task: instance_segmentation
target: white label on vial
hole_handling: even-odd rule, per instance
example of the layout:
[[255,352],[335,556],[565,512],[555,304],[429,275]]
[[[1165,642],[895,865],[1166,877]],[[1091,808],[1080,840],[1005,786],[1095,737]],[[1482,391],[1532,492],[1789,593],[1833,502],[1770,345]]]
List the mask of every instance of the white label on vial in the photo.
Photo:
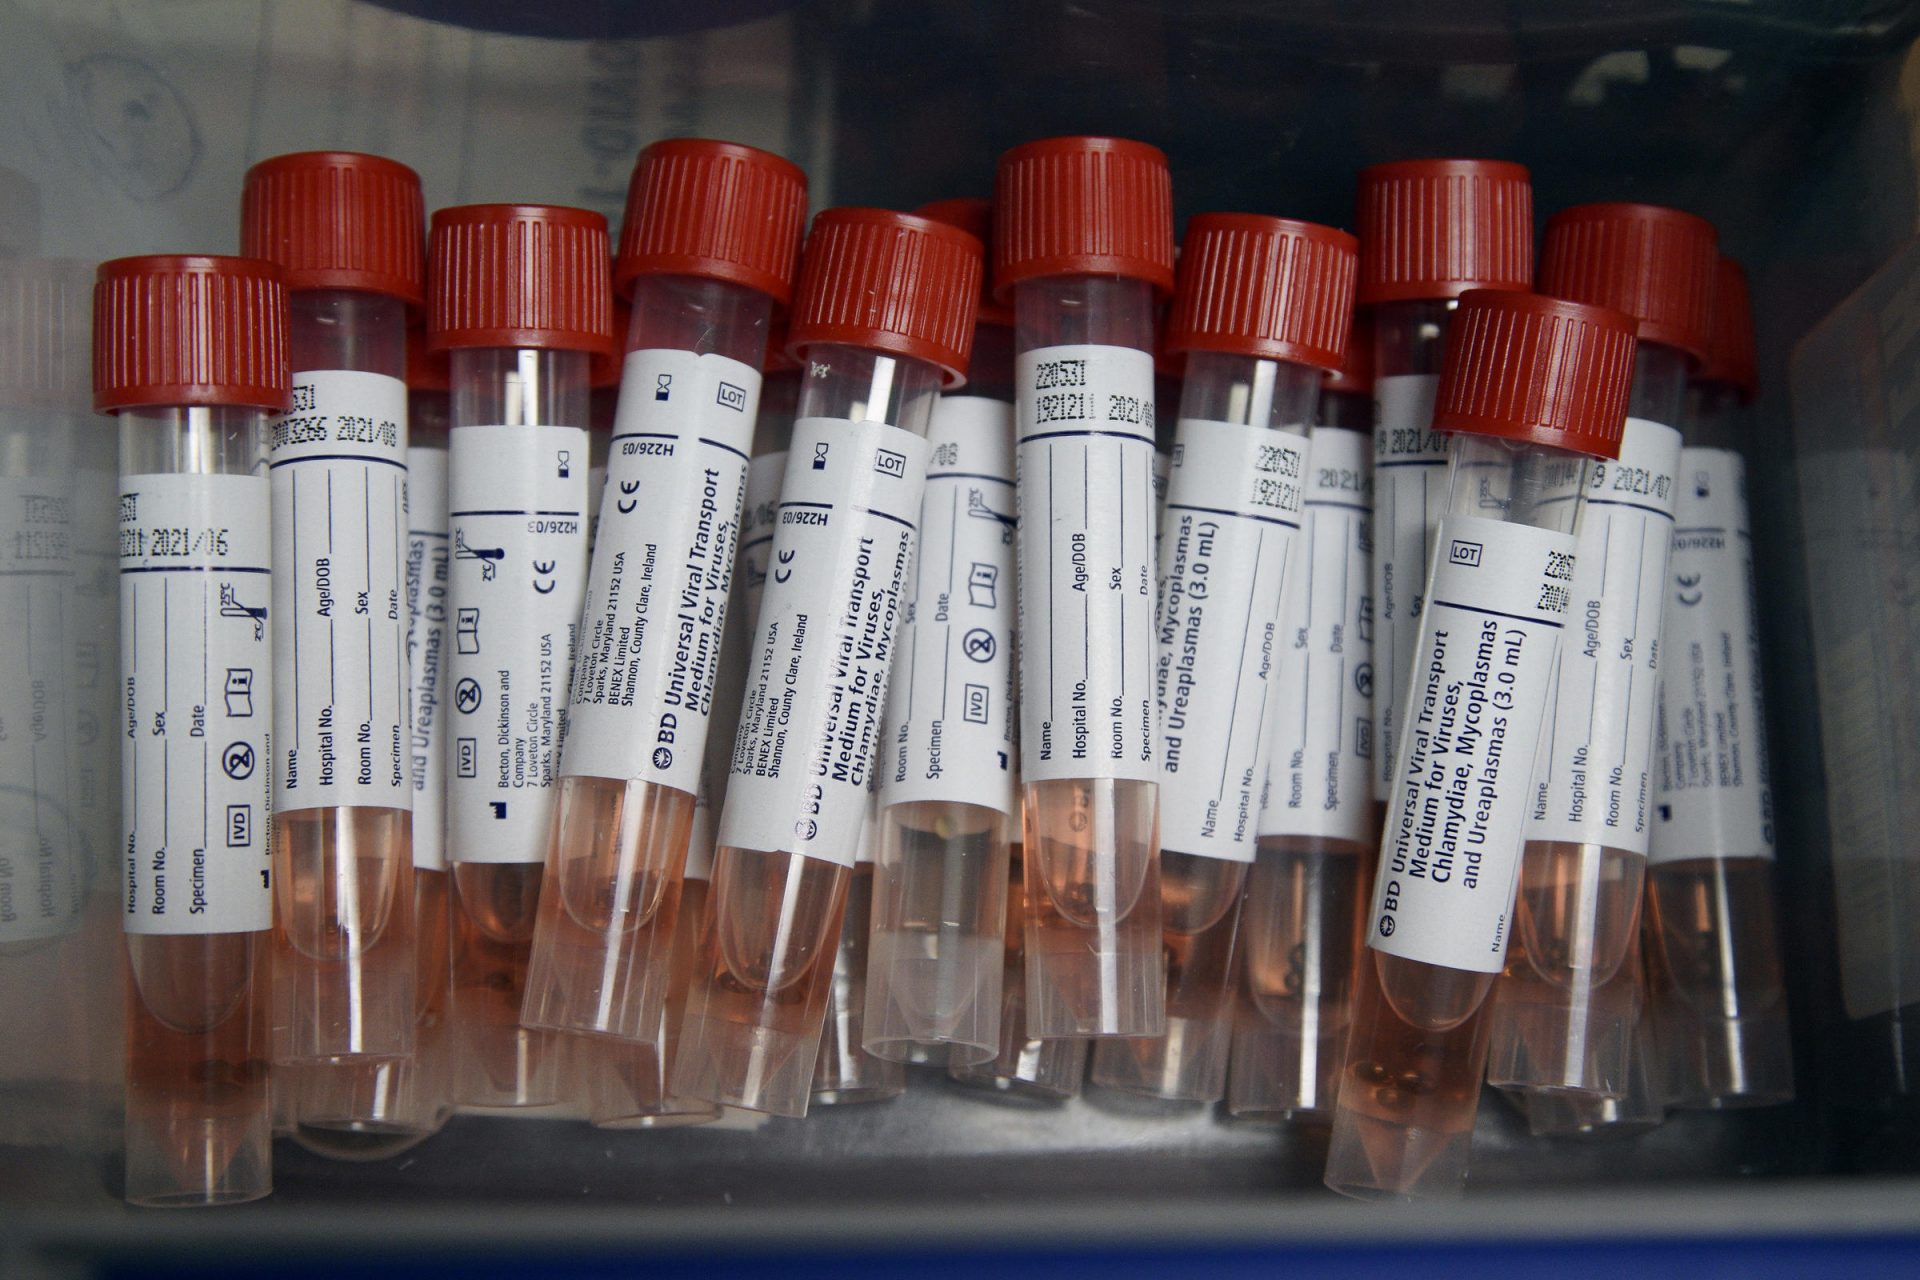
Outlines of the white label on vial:
[[1374,648],[1376,748],[1378,798],[1386,798],[1399,747],[1398,739],[1422,612],[1434,529],[1446,506],[1449,482],[1447,437],[1431,430],[1438,380],[1436,375],[1398,375],[1376,378],[1376,422],[1374,441],[1373,597],[1376,619]]
[[587,431],[573,426],[456,426],[451,434],[449,487],[454,643],[448,671],[451,689],[447,836],[450,861],[528,864],[543,861],[586,574]]
[[788,458],[787,450],[753,456],[749,463],[742,516],[738,571],[744,584],[744,619],[749,637],[755,633],[760,602],[767,579],[773,540],[779,517],[779,504]]
[[1576,536],[1577,558],[1569,620],[1535,769],[1528,839],[1593,844],[1643,855],[1647,854],[1653,801],[1650,762],[1663,646],[1660,631],[1673,519],[1680,436],[1674,429],[1646,419],[1628,418],[1618,460],[1592,463]]
[[929,432],[930,459],[922,507],[916,568],[905,608],[881,754],[881,807],[910,802],[960,802],[1013,813],[1016,779],[1014,752],[1013,629],[1017,611],[1014,546],[1016,533],[1012,406],[1001,400],[952,395],[937,402]]
[[1494,973],[1503,967],[1527,810],[1528,785],[1570,598],[1575,539],[1565,534],[1485,518],[1448,515],[1439,524],[1428,606],[1419,629],[1401,755],[1396,763],[1368,932],[1370,946],[1391,955],[1455,969]]
[[1260,836],[1309,836],[1362,843],[1371,835],[1373,802],[1372,745],[1374,741],[1371,584],[1372,442],[1365,432],[1318,426],[1312,432],[1303,532],[1296,544],[1282,611],[1266,801],[1259,827]]
[[720,355],[650,348],[628,354],[610,450],[606,502],[594,550],[569,713],[564,775],[646,781],[684,793],[696,794],[713,701],[760,378],[750,366]]
[[123,477],[119,501],[123,715],[124,930],[129,933],[176,935],[262,931],[273,924],[270,868],[272,672],[269,482],[265,475],[157,474]]
[[1727,450],[1689,448],[1681,450],[1675,532],[1664,621],[1662,690],[1656,747],[1656,806],[1651,858],[1656,863],[1699,858],[1773,858],[1773,813],[1763,715],[1751,539],[1748,527],[1744,467],[1740,456]]
[[1153,471],[1153,358],[1132,348],[1085,344],[1044,348],[1019,354],[1016,372],[1019,445],[1021,741],[1023,781],[1098,778],[1156,781],[1161,774],[1155,752],[1154,642],[1155,596]]
[[1159,705],[1160,825],[1162,848],[1180,853],[1240,861],[1253,860],[1269,739],[1267,724],[1281,601],[1294,538],[1302,521],[1307,449],[1306,437],[1265,428],[1184,418],[1179,424],[1165,509],[1155,685]]
[[412,686],[412,721],[409,772],[413,793],[412,841],[414,867],[438,871],[445,869],[446,738],[443,717],[451,712],[444,700],[449,660],[450,535],[448,530],[447,451],[444,447],[410,446],[407,452],[409,496],[409,524],[406,570],[408,614],[407,650]]
[[866,813],[898,617],[911,566],[926,471],[927,441],[884,423],[804,418],[796,424],[756,630],[721,824],[721,845],[791,853],[852,866]]
[[87,878],[77,802],[83,799],[70,750],[70,725],[83,691],[69,676],[74,577],[71,475],[0,477],[0,644],[7,656],[0,668],[0,825],[0,944],[59,936],[77,929]]
[[377,373],[335,370],[295,373],[291,412],[272,421],[273,612],[275,626],[274,801],[276,814],[323,807],[410,808],[412,794],[407,781],[407,680],[402,561],[406,536],[406,387],[400,379]]

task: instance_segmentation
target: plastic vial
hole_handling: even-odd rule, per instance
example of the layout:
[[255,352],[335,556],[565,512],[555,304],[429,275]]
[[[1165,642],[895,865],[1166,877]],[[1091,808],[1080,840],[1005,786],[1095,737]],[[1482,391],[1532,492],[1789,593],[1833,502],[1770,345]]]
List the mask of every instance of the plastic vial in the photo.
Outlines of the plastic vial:
[[1016,843],[1011,850],[1007,902],[999,1044],[994,1059],[970,1065],[951,1061],[947,1072],[954,1081],[988,1090],[1010,1102],[1040,1104],[1062,1103],[1081,1092],[1091,1041],[1078,1037],[1039,1038],[1031,1033],[1027,1025],[1024,950],[1027,888],[1022,866],[1022,847]]
[[1448,504],[1436,537],[1393,789],[1389,800],[1332,1135],[1325,1182],[1335,1190],[1365,1198],[1456,1195],[1463,1187],[1491,1029],[1489,993],[1504,963],[1520,861],[1529,780],[1570,604],[1575,526],[1593,456],[1609,457],[1619,444],[1633,367],[1635,321],[1617,312],[1518,292],[1476,291],[1463,295],[1451,321],[1433,425],[1451,433]]
[[805,176],[786,159],[736,144],[682,138],[643,150],[632,177],[615,276],[633,301],[599,537],[593,549],[548,868],[522,1020],[528,1025],[650,1043],[657,1035],[672,967],[678,899],[711,716],[770,314],[791,297],[791,274],[806,201]]
[[79,464],[104,433],[84,408],[91,264],[14,256],[0,260],[0,642],[9,658],[0,671],[0,724],[23,727],[0,736],[0,1026],[0,1145],[79,1149],[92,1141],[89,1091],[96,1035],[111,1007],[102,958],[116,950],[101,927],[124,907],[112,902],[118,877],[103,862],[117,851],[117,836],[95,824],[114,813],[97,747],[79,742],[76,727],[118,719],[97,693],[115,679],[102,665],[94,627],[105,621],[97,599],[83,601],[75,572],[98,576],[83,547],[85,524],[111,513],[110,494],[88,491]]
[[1272,727],[1257,855],[1250,870],[1241,926],[1244,981],[1228,1079],[1227,1108],[1237,1118],[1330,1123],[1377,836],[1372,791],[1371,645],[1372,347],[1370,330],[1357,324],[1342,362],[1325,380],[1312,433],[1303,523],[1281,613],[1270,720]]
[[1150,1036],[1164,1033],[1165,968],[1160,949],[1158,765],[1154,745],[1154,319],[1156,303],[1174,284],[1170,180],[1164,155],[1149,145],[1113,138],[1067,137],[1030,142],[1001,156],[996,180],[994,289],[1016,309],[1015,398],[1020,479],[1021,739],[1028,911],[1025,950],[1028,1032],[1035,1036]]
[[1752,321],[1745,278],[1737,265],[1723,258],[1716,279],[1708,355],[1691,388],[1681,450],[1677,527],[1665,610],[1664,675],[1656,753],[1656,809],[1649,878],[1649,987],[1656,1009],[1663,1092],[1675,1107],[1716,1108],[1771,1105],[1794,1097],[1792,1052],[1774,896],[1774,835],[1743,454],[1751,430],[1745,407],[1755,388]]
[[1393,790],[1391,779],[1423,610],[1432,536],[1448,500],[1448,444],[1431,423],[1450,312],[1460,294],[1478,288],[1529,291],[1534,276],[1531,180],[1525,167],[1500,160],[1444,159],[1391,162],[1361,170],[1357,196],[1357,223],[1361,246],[1356,305],[1369,311],[1374,325],[1376,419],[1373,539],[1375,796],[1383,809]]
[[411,728],[408,746],[408,780],[412,793],[414,1000],[414,1052],[410,1057],[321,1066],[283,1067],[275,1071],[275,1093],[288,1089],[300,1145],[325,1156],[354,1160],[389,1159],[442,1127],[451,1113],[452,1036],[449,1003],[449,886],[445,853],[444,806],[446,786],[446,677],[450,639],[448,604],[450,553],[446,480],[450,404],[448,358],[428,351],[424,321],[407,334],[408,440],[408,523],[406,557],[407,658],[411,681]]
[[271,428],[275,688],[273,735],[276,1021],[287,1029],[276,1060],[293,1064],[404,1057],[413,1052],[414,965],[405,590],[407,395],[405,380],[407,313],[424,302],[423,213],[419,176],[394,160],[347,152],[308,152],[270,158],[248,170],[241,195],[241,252],[279,263],[287,277],[293,405]]
[[[897,1062],[980,1062],[994,1057],[999,1041],[1006,877],[1018,787],[1014,682],[1017,621],[1012,383],[1012,311],[984,298],[977,315],[969,385],[937,402],[928,433],[930,451],[914,577],[905,601],[879,762],[878,865],[873,868],[871,958],[864,981],[864,1044],[868,1053]],[[919,214],[956,225],[989,244],[990,202],[960,199],[922,207]]]
[[1567,209],[1548,221],[1539,283],[1543,292],[1620,311],[1639,322],[1634,383],[1617,461],[1595,463],[1577,529],[1577,569],[1571,585],[1576,637],[1565,646],[1535,769],[1526,845],[1506,975],[1499,984],[1488,1079],[1498,1087],[1625,1095],[1640,988],[1625,963],[1636,944],[1654,802],[1651,754],[1663,652],[1661,630],[1680,446],[1679,423],[1688,369],[1704,354],[1716,257],[1714,228],[1694,215],[1641,204],[1600,204]]
[[95,409],[118,415],[121,446],[120,496],[121,676],[126,698],[122,758],[127,989],[126,1199],[157,1206],[211,1205],[257,1199],[271,1191],[269,1045],[272,886],[269,733],[273,709],[269,420],[290,407],[286,291],[279,266],[254,259],[155,255],[110,261],[99,266],[93,304]]
[[1271,742],[1282,602],[1308,484],[1308,434],[1325,372],[1338,367],[1351,327],[1356,241],[1347,233],[1309,223],[1238,214],[1203,214],[1188,223],[1166,344],[1187,361],[1161,535],[1156,675],[1157,751],[1161,761],[1161,917],[1167,968],[1166,1033],[1160,1037],[1108,1041],[1094,1049],[1094,1083],[1173,1100],[1211,1102],[1224,1096],[1231,1032],[1235,947],[1247,871],[1254,857]]
[[860,840],[847,897],[811,1087],[811,1103],[819,1106],[883,1101],[897,1096],[905,1090],[905,1068],[901,1059],[878,1056],[864,1048],[866,1011],[869,1006],[870,949],[880,821],[876,796]]
[[806,1111],[847,889],[866,811],[899,610],[910,572],[928,452],[925,436],[940,384],[962,378],[969,357],[982,251],[972,235],[927,219],[871,209],[834,209],[817,215],[808,238],[790,322],[789,348],[808,362],[749,661],[709,898],[671,1080],[676,1093],[748,1109],[798,1117]]
[[437,211],[430,226],[430,335],[434,349],[451,352],[452,405],[448,484],[453,640],[448,666],[447,852],[453,875],[451,948],[457,1102],[485,1106],[533,1106],[560,1099],[559,1047],[549,1033],[519,1024],[566,721],[566,700],[587,573],[588,417],[590,360],[612,348],[606,221],[584,210],[538,205],[475,205]]
[[1521,1094],[1530,1134],[1541,1137],[1588,1139],[1622,1139],[1650,1131],[1665,1122],[1666,1110],[1658,1069],[1661,1062],[1650,1002],[1645,999],[1645,972],[1642,962],[1645,934],[1623,959],[1616,981],[1630,984],[1636,991],[1639,1014],[1630,1034],[1623,1087],[1617,1096],[1566,1089],[1529,1090]]
[[719,1120],[723,1111],[716,1103],[674,1095],[668,1086],[668,1073],[677,1045],[689,979],[695,965],[699,922],[705,910],[715,834],[711,808],[700,803],[695,810],[683,877],[679,886],[668,981],[660,1020],[653,1036],[638,1043],[601,1036],[572,1038],[571,1047],[586,1078],[588,1118],[595,1127],[615,1130],[687,1127]]

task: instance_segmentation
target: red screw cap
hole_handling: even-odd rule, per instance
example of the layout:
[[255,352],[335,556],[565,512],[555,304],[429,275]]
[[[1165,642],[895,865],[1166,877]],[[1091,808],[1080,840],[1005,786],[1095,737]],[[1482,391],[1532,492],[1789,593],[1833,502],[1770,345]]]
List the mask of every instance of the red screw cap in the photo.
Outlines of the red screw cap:
[[1559,297],[1621,311],[1639,321],[1639,341],[1676,347],[1699,360],[1706,355],[1710,326],[1710,309],[1717,262],[1717,232],[1707,220],[1673,209],[1634,203],[1598,203],[1562,210],[1547,221],[1538,290]]
[[276,264],[259,259],[194,255],[155,255],[111,260],[98,266],[93,294],[93,382],[95,411],[106,412],[143,407],[232,406],[283,412],[289,408],[291,387],[286,340],[287,306],[283,270]]
[[609,272],[610,250],[605,219],[595,212],[560,206],[499,204],[465,206],[439,210],[432,216],[429,239],[429,338],[434,349],[523,347],[615,354],[619,345],[613,336]]
[[[917,215],[954,226],[971,234],[986,247],[986,262],[992,262],[992,201],[979,197],[959,197],[927,203],[914,211]],[[1015,322],[1013,308],[995,302],[987,289],[983,288],[976,323],[1011,328]]]
[[1373,327],[1370,313],[1356,310],[1354,325],[1346,346],[1345,356],[1339,368],[1329,373],[1323,385],[1324,392],[1372,396],[1374,386],[1374,370]]
[[1434,418],[1437,431],[1475,433],[1540,444],[1610,459],[1618,455],[1633,374],[1636,325],[1631,317],[1610,309],[1527,293],[1476,289],[1462,296],[1450,323]]
[[1164,295],[1174,284],[1171,184],[1166,157],[1155,147],[1126,139],[1076,136],[1038,140],[1009,150],[999,159],[993,216],[994,230],[993,295],[1001,304],[1011,304],[1014,286],[1024,281],[1063,275],[1112,275],[1146,281]]
[[949,387],[963,383],[970,359],[983,256],[981,242],[959,228],[918,216],[868,208],[835,208],[817,214],[805,245],[786,349],[797,358],[806,346],[823,343],[856,346],[926,361],[944,369]]
[[635,278],[643,274],[689,275],[734,283],[762,292],[784,306],[791,299],[799,241],[807,212],[806,174],[786,159],[742,144],[702,139],[672,139],[653,143],[640,153],[629,185],[614,281],[620,293],[630,295]]
[[1743,399],[1751,400],[1757,389],[1754,327],[1747,280],[1741,265],[1729,258],[1721,257],[1717,264],[1710,314],[1711,322],[1706,358],[1695,376],[1697,381],[1724,383],[1737,389]]
[[1356,302],[1362,306],[1409,300],[1448,300],[1474,288],[1528,290],[1533,279],[1533,222],[1530,176],[1527,168],[1511,162],[1471,159],[1434,159],[1390,162],[1361,170],[1356,201],[1361,260]]
[[1351,326],[1357,242],[1349,233],[1316,224],[1247,214],[1198,214],[1187,224],[1166,343],[1169,353],[1205,351],[1303,363],[1329,370],[1339,367]]
[[614,348],[612,354],[595,354],[590,369],[590,390],[602,390],[616,388],[622,380],[625,360],[624,352],[631,321],[632,309],[630,300],[615,293],[612,298]]
[[417,307],[423,303],[425,270],[422,252],[423,200],[419,176],[407,166],[376,155],[322,151],[283,155],[256,164],[246,174],[242,192],[241,243],[243,254],[276,262],[284,269],[288,290],[343,289],[391,295]]

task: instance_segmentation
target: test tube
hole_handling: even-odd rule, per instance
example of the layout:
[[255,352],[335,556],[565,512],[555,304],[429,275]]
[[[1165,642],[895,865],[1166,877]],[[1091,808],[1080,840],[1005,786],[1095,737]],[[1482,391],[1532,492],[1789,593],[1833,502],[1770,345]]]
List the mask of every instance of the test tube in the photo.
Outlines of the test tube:
[[811,1087],[812,1105],[835,1105],[882,1101],[897,1096],[905,1090],[905,1067],[902,1058],[877,1056],[865,1048],[873,916],[880,821],[876,795],[861,836],[846,901]]
[[1174,284],[1170,180],[1164,155],[1146,144],[1116,138],[1064,137],[1023,144],[1000,157],[996,184],[994,290],[1016,307],[1015,392],[1019,473],[1020,692],[1027,924],[1025,951],[1028,1032],[1036,1037],[1157,1035],[1164,1032],[1165,969],[1160,950],[1158,763],[1154,749],[1153,330],[1156,300]]
[[1372,347],[1370,330],[1357,324],[1341,366],[1326,377],[1312,434],[1302,537],[1297,539],[1282,609],[1272,713],[1272,734],[1257,850],[1242,911],[1243,988],[1228,1079],[1228,1110],[1237,1118],[1330,1123],[1340,1055],[1343,1050],[1375,842],[1371,747]]
[[1392,779],[1425,600],[1432,535],[1448,503],[1448,442],[1431,424],[1449,314],[1462,293],[1478,288],[1528,291],[1534,275],[1532,198],[1529,171],[1512,162],[1472,159],[1394,161],[1361,170],[1356,214],[1361,248],[1356,304],[1372,314],[1375,346],[1374,551],[1373,555],[1375,799],[1383,809],[1394,789]]
[[[86,491],[79,466],[101,433],[84,408],[91,264],[26,257],[0,258],[0,643],[8,657],[0,675],[0,821],[0,1025],[0,1145],[77,1148],[91,1139],[90,1083],[98,1068],[93,1044],[110,1001],[99,953],[114,950],[100,935],[117,879],[101,865],[119,841],[96,824],[114,815],[105,789],[112,774],[87,757],[99,754],[76,730],[111,725],[118,714],[96,696],[114,675],[99,669],[97,601],[83,598],[76,576],[95,570],[81,556],[89,522],[97,524],[110,494]],[[84,645],[92,650],[84,666],[75,656]]]
[[1027,1024],[1024,952],[1027,883],[1022,869],[1022,847],[1016,843],[1011,849],[1004,945],[1005,964],[997,1052],[993,1059],[979,1063],[949,1062],[948,1076],[957,1082],[989,1091],[1019,1103],[1054,1104],[1076,1097],[1081,1091],[1091,1041],[1078,1037],[1037,1038]]
[[448,664],[450,760],[446,802],[447,854],[452,870],[452,1004],[455,1020],[456,1101],[487,1107],[536,1106],[560,1100],[560,1047],[550,1033],[520,1023],[566,717],[566,702],[587,575],[588,394],[591,357],[613,347],[605,219],[583,210],[541,205],[473,205],[437,211],[430,228],[430,337],[434,349],[451,352],[452,401],[448,484],[453,642]]
[[1576,632],[1564,648],[1535,767],[1520,886],[1506,972],[1498,987],[1488,1079],[1499,1087],[1625,1095],[1640,988],[1625,960],[1637,945],[1653,804],[1651,757],[1662,652],[1661,622],[1674,520],[1682,403],[1688,370],[1704,352],[1716,254],[1712,224],[1680,211],[1638,204],[1599,204],[1566,209],[1548,221],[1539,282],[1543,292],[1624,312],[1640,324],[1633,387],[1618,458],[1593,465],[1577,531],[1577,567],[1571,586]]
[[806,1110],[848,883],[863,824],[900,603],[910,572],[928,451],[925,435],[940,383],[962,378],[970,352],[982,247],[967,233],[931,220],[879,210],[843,208],[819,214],[807,240],[789,330],[789,348],[808,364],[788,458],[722,815],[713,877],[671,1083],[680,1094],[773,1114],[801,1116]]
[[1492,1025],[1488,995],[1502,966],[1511,925],[1531,772],[1570,602],[1576,521],[1592,457],[1609,457],[1618,447],[1632,374],[1635,321],[1615,311],[1516,292],[1474,291],[1462,296],[1450,324],[1433,426],[1451,433],[1448,504],[1436,535],[1412,684],[1376,874],[1330,1146],[1326,1184],[1361,1198],[1457,1195],[1464,1183]]
[[450,548],[447,515],[447,460],[450,386],[447,356],[429,352],[424,324],[408,329],[406,379],[408,390],[406,601],[408,623],[406,641],[411,707],[407,776],[411,791],[414,928],[414,1051],[410,1057],[316,1066],[284,1067],[275,1072],[275,1094],[286,1088],[293,1135],[309,1150],[338,1159],[366,1160],[393,1157],[443,1126],[451,1111],[451,1031],[448,1001],[450,921],[444,826],[446,778],[445,696],[448,649]]
[[347,151],[282,155],[254,165],[243,180],[241,252],[279,263],[288,279],[292,408],[271,427],[275,688],[273,735],[276,1021],[286,1027],[278,1061],[307,1064],[408,1056],[413,1050],[415,975],[405,600],[407,393],[405,381],[407,313],[423,303],[422,198],[418,175],[396,161]]
[[[1016,623],[1011,311],[983,298],[976,319],[970,380],[964,392],[942,396],[933,413],[915,573],[902,613],[897,678],[891,683],[879,769],[878,863],[872,869],[871,953],[865,962],[863,1040],[867,1054],[897,1062],[985,1061],[998,1050],[1008,849],[1017,796],[1013,681]],[[989,244],[990,202],[961,199],[925,206],[919,213],[968,231]]]
[[668,1087],[668,1073],[677,1045],[689,980],[697,961],[695,949],[711,872],[715,831],[711,806],[703,799],[696,803],[678,900],[669,973],[659,1026],[650,1039],[634,1042],[599,1036],[574,1037],[571,1046],[587,1079],[588,1119],[595,1127],[615,1130],[687,1127],[719,1120],[723,1110],[715,1103],[675,1095]]
[[1645,933],[1625,956],[1617,981],[1630,983],[1642,994],[1637,1002],[1639,1013],[1631,1032],[1624,1081],[1618,1096],[1568,1089],[1530,1089],[1521,1094],[1530,1133],[1538,1137],[1586,1139],[1621,1139],[1647,1132],[1665,1122],[1666,1108],[1657,1072],[1661,1062],[1650,1002],[1645,999],[1645,975],[1642,961]]
[[1266,783],[1283,596],[1309,475],[1307,437],[1325,372],[1339,366],[1351,326],[1356,241],[1345,232],[1309,223],[1242,214],[1202,214],[1191,220],[1185,236],[1167,343],[1188,358],[1161,537],[1156,679],[1160,721],[1155,743],[1161,762],[1161,917],[1167,968],[1166,1033],[1160,1037],[1109,1040],[1094,1050],[1094,1083],[1173,1100],[1211,1102],[1225,1095],[1239,916]]
[[1723,258],[1718,265],[1707,360],[1696,374],[1682,431],[1676,532],[1665,611],[1664,674],[1656,752],[1656,804],[1649,873],[1649,987],[1655,1006],[1663,1093],[1673,1105],[1692,1109],[1773,1105],[1793,1098],[1793,1065],[1773,886],[1774,833],[1743,449],[1751,433],[1745,406],[1755,388],[1752,321],[1745,278],[1736,264]]
[[737,144],[680,138],[643,150],[632,178],[615,275],[634,301],[608,469],[604,522],[593,550],[546,879],[522,1018],[527,1025],[650,1043],[658,1033],[671,967],[678,897],[709,727],[771,311],[790,299],[792,267],[806,200],[804,175],[785,159]]
[[285,279],[278,265],[251,259],[181,255],[117,259],[99,266],[94,295],[94,406],[119,418],[121,639],[125,953],[127,958],[126,1199],[142,1206],[234,1204],[271,1192],[269,1062],[272,914],[269,734],[272,711],[269,419],[290,407]]

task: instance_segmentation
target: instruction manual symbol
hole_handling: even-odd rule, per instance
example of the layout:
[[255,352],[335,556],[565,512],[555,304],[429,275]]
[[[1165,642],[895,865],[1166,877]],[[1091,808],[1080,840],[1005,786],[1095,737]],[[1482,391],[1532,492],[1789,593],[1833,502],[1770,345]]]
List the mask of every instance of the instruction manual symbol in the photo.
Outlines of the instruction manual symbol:
[[464,529],[456,528],[454,538],[456,559],[480,561],[482,581],[493,581],[496,575],[498,563],[504,559],[505,551],[500,547],[490,547],[476,548],[470,547],[465,540]]
[[252,699],[254,672],[252,668],[227,668],[223,687],[228,717],[233,718],[251,718],[254,714],[254,705]]
[[268,611],[266,606],[253,607],[245,605],[238,599],[234,586],[230,583],[221,583],[219,591],[219,612],[222,617],[251,619],[255,641],[264,639],[265,625]]
[[478,633],[480,617],[480,610],[476,607],[464,607],[457,610],[457,628],[456,632],[457,652],[462,655],[476,655],[480,653]]
[[988,563],[972,562],[967,582],[970,604],[976,607],[991,609],[997,607],[997,589],[998,567]]

